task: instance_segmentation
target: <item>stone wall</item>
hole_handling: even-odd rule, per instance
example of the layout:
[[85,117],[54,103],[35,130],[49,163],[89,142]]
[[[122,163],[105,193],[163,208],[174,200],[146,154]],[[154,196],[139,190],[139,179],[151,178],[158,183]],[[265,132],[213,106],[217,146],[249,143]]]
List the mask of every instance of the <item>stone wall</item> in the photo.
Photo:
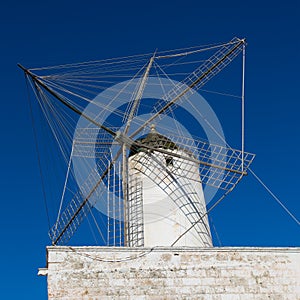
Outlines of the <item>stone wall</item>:
[[101,247],[47,247],[48,270],[44,270],[48,275],[48,291],[49,299],[65,299],[72,300],[83,299],[87,300],[110,299],[232,299],[300,299],[300,248],[212,248],[208,249],[190,248],[123,248]]

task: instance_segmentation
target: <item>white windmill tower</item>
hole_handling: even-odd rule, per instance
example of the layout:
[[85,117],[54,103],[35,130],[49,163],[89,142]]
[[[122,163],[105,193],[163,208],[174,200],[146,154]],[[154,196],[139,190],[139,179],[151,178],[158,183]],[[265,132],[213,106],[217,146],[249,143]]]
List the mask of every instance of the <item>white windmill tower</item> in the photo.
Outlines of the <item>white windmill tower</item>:
[[[186,215],[198,215],[198,219],[204,216],[198,223],[197,226],[193,228],[179,241],[178,246],[193,246],[208,247],[212,246],[210,231],[206,211],[206,206],[200,177],[198,164],[192,161],[188,161],[181,157],[188,156],[192,158],[192,155],[179,147],[169,139],[157,132],[154,125],[151,125],[151,131],[140,141],[142,145],[150,146],[156,149],[149,155],[143,152],[141,148],[133,147],[130,152],[128,165],[129,173],[129,190],[128,203],[130,211],[134,215],[138,215],[134,210],[142,210],[142,222],[133,223],[129,222],[129,236],[130,246],[169,246],[185,231],[192,225]],[[167,155],[160,152],[161,148],[170,152]],[[142,224],[144,228],[139,228]]]
[[[63,245],[67,243],[85,218],[96,207],[108,215],[106,226],[98,227],[105,245],[137,247],[148,246],[188,246],[211,247],[212,243],[208,220],[203,186],[208,185],[224,191],[221,199],[229,193],[245,174],[254,157],[252,154],[246,153],[242,141],[242,150],[236,150],[224,145],[213,145],[200,139],[185,136],[181,130],[177,131],[172,126],[162,133],[165,124],[161,121],[165,116],[173,119],[179,102],[184,102],[239,55],[245,47],[245,40],[235,38],[228,43],[208,48],[217,51],[165,92],[166,85],[162,85],[163,96],[161,101],[151,104],[150,114],[141,117],[138,112],[149,107],[152,102],[142,101],[147,95],[147,86],[152,85],[151,70],[155,67],[156,72],[163,69],[164,65],[158,65],[157,61],[167,59],[180,59],[196,53],[201,53],[208,49],[194,49],[187,51],[165,53],[142,57],[138,56],[127,59],[123,59],[61,66],[42,69],[23,69],[33,88],[43,110],[53,109],[53,101],[58,101],[62,106],[79,115],[83,121],[76,131],[69,150],[70,162],[79,157],[93,162],[85,177],[82,168],[76,171],[81,180],[78,190],[64,207],[61,204],[57,220],[49,233],[53,245]],[[111,88],[105,89],[98,82],[111,82],[112,78],[127,78],[131,79]],[[75,103],[77,99],[93,104],[90,110],[84,109],[84,105]],[[104,90],[100,96],[101,102],[93,103],[93,96]],[[137,73],[131,78],[126,72],[133,69],[138,69]],[[69,162],[67,176],[71,174]],[[36,75],[40,70],[47,74]],[[138,61],[142,67],[135,68]],[[160,83],[166,79],[160,78]],[[123,67],[125,73],[120,72]]]

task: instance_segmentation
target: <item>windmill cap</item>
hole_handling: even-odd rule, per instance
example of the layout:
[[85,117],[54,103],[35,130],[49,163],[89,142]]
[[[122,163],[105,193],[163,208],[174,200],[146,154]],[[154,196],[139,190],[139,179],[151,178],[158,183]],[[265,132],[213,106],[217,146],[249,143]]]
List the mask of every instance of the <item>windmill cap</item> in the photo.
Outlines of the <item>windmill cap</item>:
[[178,149],[178,146],[168,138],[162,135],[157,132],[154,124],[152,124],[150,128],[150,132],[146,135],[141,137],[136,140],[134,140],[140,144],[138,145],[132,145],[130,149],[129,156],[129,157],[134,155],[140,152],[144,151],[143,145],[148,146],[155,148],[167,149],[172,150]]

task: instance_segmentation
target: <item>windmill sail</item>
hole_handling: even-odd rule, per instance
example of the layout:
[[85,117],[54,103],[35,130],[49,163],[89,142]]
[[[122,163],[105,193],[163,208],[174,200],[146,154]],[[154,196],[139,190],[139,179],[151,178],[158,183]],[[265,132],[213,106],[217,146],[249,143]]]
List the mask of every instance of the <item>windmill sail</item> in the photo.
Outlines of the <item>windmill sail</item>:
[[[241,52],[245,44],[245,40],[235,38],[229,42],[218,47],[216,52],[164,94],[161,101],[156,103],[152,108],[150,117],[145,120],[136,116],[139,109],[139,104],[147,82],[151,67],[160,68],[155,62],[170,58],[185,57],[189,52],[165,54],[155,54],[148,58],[140,56],[129,59],[127,64],[124,63],[125,59],[96,63],[85,63],[76,65],[60,66],[61,74],[48,69],[52,74],[39,76],[34,74],[34,69],[28,70],[22,67],[26,75],[45,98],[47,93],[61,102],[64,106],[85,118],[90,125],[83,129],[81,137],[74,140],[74,157],[78,156],[97,160],[96,166],[90,170],[89,174],[84,180],[49,232],[50,237],[54,245],[67,243],[96,203],[107,196],[107,188],[110,183],[119,188],[110,195],[118,194],[118,198],[126,201],[116,206],[129,206],[118,210],[118,214],[135,214],[138,227],[125,228],[131,226],[125,216],[123,225],[118,225],[121,232],[130,239],[122,241],[119,234],[120,245],[134,243],[139,244],[144,238],[141,232],[142,220],[142,211],[139,206],[129,202],[126,194],[131,193],[127,184],[131,179],[127,177],[126,153],[132,145],[143,148],[145,154],[142,160],[135,160],[135,167],[141,169],[142,164],[149,165],[144,174],[160,186],[170,174],[165,170],[161,169],[159,176],[152,170],[161,168],[153,159],[153,148],[149,145],[142,144],[134,140],[137,135],[142,133],[144,129],[163,115],[172,115],[174,108],[199,89],[220,72]],[[198,165],[200,178],[196,180],[191,173],[186,172],[186,179],[213,186],[228,191],[237,184],[254,158],[252,154],[222,146],[215,145],[199,140],[186,138],[179,134],[171,134],[167,137],[179,146],[184,152],[178,153],[161,148],[154,150],[165,156],[174,156],[186,166]],[[105,96],[109,99],[103,104],[98,104],[101,110],[98,115],[89,114],[85,112],[83,104],[77,104],[74,99],[91,103],[91,95],[98,94],[99,89],[105,90],[106,86],[100,87],[102,83],[111,85],[111,78],[127,78],[127,70],[138,70],[133,78],[141,78],[137,86],[128,94],[132,99],[126,112],[122,111],[122,93],[117,91]],[[183,188],[177,183],[164,188],[172,199],[189,218],[192,225],[199,220],[199,208],[183,205],[182,199],[189,195],[188,184]],[[126,125],[115,127],[109,117],[109,113],[115,113],[115,119],[121,118]],[[182,171],[173,168],[172,176],[177,179],[182,176]],[[124,161],[118,172],[116,165],[120,160]],[[142,68],[136,69],[136,62],[143,64]],[[204,230],[199,223],[198,233]],[[126,90],[128,83],[125,82],[122,90]],[[105,121],[97,122],[99,115]],[[112,153],[111,146],[118,150]],[[200,50],[191,51],[194,53],[204,51]],[[126,65],[124,73],[120,70]],[[189,201],[190,205],[194,206],[193,201]],[[137,181],[136,186],[141,187]],[[95,72],[99,67],[99,73]],[[135,196],[141,201],[141,197]]]

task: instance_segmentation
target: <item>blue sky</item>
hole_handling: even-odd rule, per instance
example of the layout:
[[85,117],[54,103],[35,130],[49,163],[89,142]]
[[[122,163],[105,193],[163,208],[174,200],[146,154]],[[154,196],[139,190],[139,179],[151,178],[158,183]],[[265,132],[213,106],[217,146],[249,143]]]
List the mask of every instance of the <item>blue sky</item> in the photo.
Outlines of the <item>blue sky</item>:
[[[39,174],[23,74],[15,65],[19,62],[28,67],[92,60],[150,52],[157,48],[161,50],[228,41],[234,36],[247,37],[246,111],[246,150],[257,154],[252,168],[292,212],[300,219],[299,183],[300,155],[300,120],[299,77],[298,70],[300,66],[300,4],[296,1],[286,1],[277,3],[273,1],[179,1],[57,1],[50,2],[36,1],[8,1],[1,4],[0,12],[1,64],[2,71],[1,80],[1,171],[2,208],[0,212],[1,256],[1,299],[46,299],[46,279],[37,277],[37,268],[45,265],[45,246],[49,244],[47,233],[48,228],[40,184]],[[223,246],[300,246],[300,228],[264,190],[250,174],[225,201],[215,209],[211,216]]]

